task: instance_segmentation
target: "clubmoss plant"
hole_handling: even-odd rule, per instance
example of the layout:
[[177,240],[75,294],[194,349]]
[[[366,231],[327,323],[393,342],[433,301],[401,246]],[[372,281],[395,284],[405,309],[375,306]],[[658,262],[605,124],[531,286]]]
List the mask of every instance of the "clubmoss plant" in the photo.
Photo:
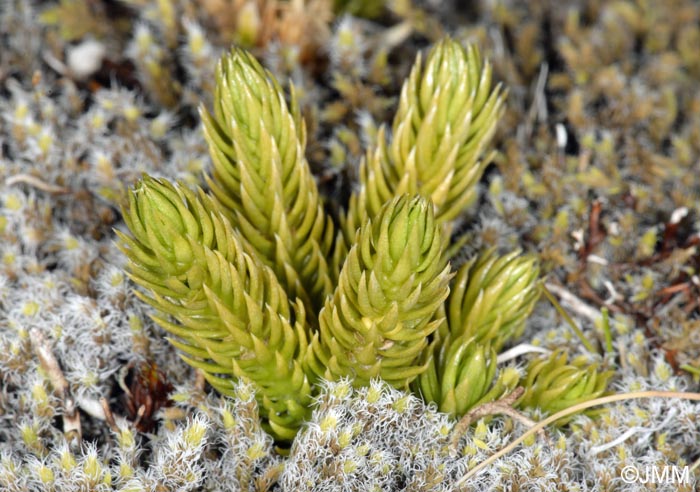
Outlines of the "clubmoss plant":
[[483,62],[476,46],[470,44],[467,48],[446,37],[431,50],[423,65],[420,54],[402,89],[398,108],[393,121],[391,143],[387,145],[384,127],[380,128],[377,147],[369,150],[361,166],[361,184],[359,192],[352,196],[342,225],[346,241],[353,242],[355,230],[369,217],[374,216],[385,202],[397,194],[417,194],[431,199],[434,205],[436,220],[440,223],[449,223],[474,202],[477,196],[476,186],[493,156],[484,153],[495,131],[498,120],[503,111],[504,95],[499,86],[491,89],[491,66]]
[[496,351],[500,351],[505,343],[521,336],[527,319],[539,297],[539,286],[537,282],[539,275],[539,267],[534,257],[522,255],[516,251],[504,256],[498,256],[492,248],[463,265],[457,272],[453,286],[453,292],[447,305],[450,330],[454,337],[463,335],[474,336],[477,340],[490,342]]
[[447,316],[425,356],[428,367],[420,376],[415,387],[427,401],[435,402],[441,410],[456,415],[462,415],[477,404],[495,400],[516,387],[520,379],[517,370],[512,367],[498,370],[496,356],[506,342],[521,335],[527,320],[539,296],[539,285],[537,281],[539,269],[534,259],[515,252],[500,257],[492,250],[486,250],[481,256],[466,263],[457,271],[446,306]]
[[534,360],[529,364],[523,385],[526,389],[521,401],[522,405],[540,409],[547,413],[554,413],[587,400],[600,396],[605,392],[608,380],[612,375],[612,371],[599,371],[597,363],[592,365],[587,361],[585,356],[580,356],[569,362],[567,354],[561,351],[552,353],[549,357],[545,357]]
[[426,401],[435,402],[440,410],[451,415],[462,415],[478,404],[494,401],[515,388],[520,378],[517,370],[509,368],[499,372],[497,366],[496,351],[491,345],[477,342],[473,337],[460,336],[453,339],[450,334],[433,345],[432,357],[428,360],[429,368],[419,376],[418,389]]
[[308,345],[304,306],[299,299],[291,304],[273,272],[253,255],[248,255],[228,221],[209,197],[200,191],[198,196],[187,188],[145,177],[131,195],[129,211],[125,218],[134,238],[120,234],[123,250],[130,260],[131,277],[151,294],[141,296],[160,312],[167,314],[175,320],[156,314],[153,319],[178,338],[170,341],[183,353],[184,360],[203,371],[209,382],[221,393],[234,395],[230,377],[253,381],[264,396],[261,402],[271,430],[279,439],[291,439],[304,418],[311,399],[310,386],[301,365]]
[[207,140],[214,165],[213,175],[206,180],[224,212],[263,261],[271,266],[289,293],[302,299],[309,309],[320,307],[326,295],[331,292],[331,278],[326,260],[332,247],[333,223],[324,212],[314,179],[305,158],[306,131],[293,91],[289,106],[276,80],[247,52],[235,48],[229,56],[223,57],[217,68],[217,85],[213,115],[201,110]]
[[350,251],[342,270],[334,296],[328,299],[320,315],[320,330],[314,338],[312,369],[318,376],[333,380],[343,376],[351,376],[357,386],[366,386],[374,377],[380,377],[398,388],[404,388],[426,368],[417,362],[428,343],[428,338],[443,320],[436,314],[449,293],[450,272],[442,257],[442,238],[434,218],[432,204],[418,195],[411,199],[403,195],[387,203],[373,220],[368,220],[357,233],[357,241]]
[[[174,337],[172,341],[186,362],[204,371],[208,381],[220,392],[231,395],[237,380],[253,383],[266,427],[279,442],[290,442],[307,416],[317,383],[348,378],[359,388],[380,377],[398,389],[413,388],[446,412],[461,416],[474,405],[500,397],[518,384],[520,374],[513,367],[498,371],[495,355],[505,343],[520,335],[539,293],[537,262],[516,252],[500,257],[490,250],[460,268],[450,296],[451,269],[446,251],[452,223],[477,197],[477,184],[490,158],[485,152],[502,109],[502,91],[491,87],[490,66],[482,61],[477,49],[446,38],[432,49],[423,67],[420,56],[403,88],[390,146],[381,130],[377,145],[362,166],[359,192],[352,196],[337,237],[305,158],[306,131],[292,88],[288,103],[277,81],[250,54],[235,48],[219,62],[213,114],[202,109],[205,133],[214,165],[212,174],[206,178],[211,194],[145,177],[133,190],[124,216],[132,235],[119,234],[132,278],[147,290],[143,298],[157,309],[154,319]],[[598,394],[605,376],[591,390]]]

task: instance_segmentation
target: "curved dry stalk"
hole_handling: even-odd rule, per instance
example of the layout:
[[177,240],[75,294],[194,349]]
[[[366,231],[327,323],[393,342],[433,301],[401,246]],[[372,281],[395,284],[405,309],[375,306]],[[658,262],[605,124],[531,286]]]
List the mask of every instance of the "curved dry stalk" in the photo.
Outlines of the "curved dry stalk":
[[69,385],[51,348],[42,333],[36,329],[31,329],[30,334],[33,348],[42,368],[46,371],[54,391],[62,402],[64,412],[62,418],[63,418],[64,434],[69,441],[75,438],[79,444],[82,438],[82,432],[80,415],[76,408],[76,404],[74,399],[71,394]]
[[38,177],[22,173],[10,177],[4,182],[8,187],[19,183],[28,185],[34,188],[53,194],[66,194],[70,192],[70,189],[45,182]]
[[537,426],[537,423],[531,420],[513,408],[514,404],[522,395],[525,391],[523,387],[517,387],[511,393],[496,401],[485,403],[474,408],[462,417],[453,429],[450,447],[450,451],[452,455],[456,454],[459,442],[471,424],[478,419],[490,415],[505,414],[529,427]]
[[569,308],[579,315],[586,318],[593,323],[595,323],[602,317],[601,313],[568,290],[564,287],[550,282],[545,282],[544,285],[547,291],[558,296]]
[[117,424],[113,413],[112,412],[107,399],[105,397],[101,397],[99,400],[106,422],[109,427],[115,434],[119,432],[119,428]]
[[642,391],[629,393],[612,395],[591,400],[575,405],[559,412],[538,423],[508,445],[472,469],[456,483],[457,487],[461,487],[468,479],[474,476],[480,471],[511,451],[521,443],[550,424],[562,418],[569,416],[586,409],[614,402],[627,400],[649,398],[679,398],[700,401],[700,393],[665,391]]
[[500,353],[497,357],[497,364],[503,364],[519,357],[531,353],[537,353],[547,355],[551,355],[552,350],[526,343],[522,343]]

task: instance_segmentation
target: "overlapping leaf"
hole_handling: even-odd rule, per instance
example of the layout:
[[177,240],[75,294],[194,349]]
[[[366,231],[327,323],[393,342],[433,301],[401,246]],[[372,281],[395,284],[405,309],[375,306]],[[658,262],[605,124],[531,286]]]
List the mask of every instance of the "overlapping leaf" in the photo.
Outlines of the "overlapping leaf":
[[[600,370],[599,364],[592,363],[584,356],[578,357],[569,362],[567,354],[562,351],[557,351],[547,357],[543,357],[533,360],[529,365],[523,383],[525,392],[518,403],[523,407],[538,408],[546,413],[552,414],[574,405],[603,395],[613,372],[606,370]],[[560,426],[569,420],[559,421]]]
[[311,399],[311,389],[301,364],[308,346],[304,306],[299,300],[292,306],[272,270],[244,250],[239,238],[215,203],[200,191],[198,195],[183,187],[145,177],[130,196],[130,207],[123,215],[132,235],[119,234],[122,249],[129,259],[129,271],[133,280],[148,290],[141,297],[157,309],[154,320],[175,337],[169,341],[182,352],[183,359],[193,366],[203,370],[208,381],[221,393],[233,395],[235,378],[254,382],[269,430],[280,440],[291,440],[306,416]]
[[271,74],[244,50],[235,49],[218,63],[214,113],[201,110],[205,133],[214,165],[213,174],[207,181],[216,199],[225,209],[235,228],[239,229],[261,259],[272,268],[290,296],[300,298],[310,310],[319,309],[332,288],[327,261],[333,242],[333,224],[324,212],[314,179],[304,156],[306,142],[305,127],[292,90],[290,105],[286,103],[283,92]]
[[[403,194],[418,194],[431,200],[435,208],[437,222],[444,224],[454,219],[476,199],[478,182],[492,157],[486,152],[503,109],[503,93],[499,86],[491,89],[491,65],[482,61],[478,49],[472,45],[465,47],[448,37],[431,48],[424,66],[419,55],[409,77],[403,85],[398,109],[393,121],[393,132],[391,143],[387,145],[384,127],[380,130],[377,147],[369,151],[361,166],[359,192],[353,195],[343,223],[343,232],[346,244],[351,244],[356,230],[366,219],[375,216],[382,205],[393,197]],[[342,253],[338,253],[336,261],[342,265]]]
[[366,222],[357,234],[357,242],[350,251],[340,274],[339,282],[333,297],[328,299],[320,315],[320,332],[313,342],[313,356],[310,360],[311,369],[320,377],[331,379],[347,376],[353,377],[356,385],[366,385],[372,377],[380,377],[398,388],[405,387],[426,368],[417,363],[428,342],[427,338],[442,321],[434,315],[448,295],[450,274],[442,255],[442,236],[434,217],[432,203],[418,196],[411,198],[402,195],[387,203],[375,218]]

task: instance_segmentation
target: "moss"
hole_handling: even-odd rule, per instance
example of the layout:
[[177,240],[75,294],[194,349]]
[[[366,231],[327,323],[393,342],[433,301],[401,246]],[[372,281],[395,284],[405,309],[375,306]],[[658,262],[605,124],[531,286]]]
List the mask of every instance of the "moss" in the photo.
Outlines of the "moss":
[[[610,386],[616,391],[698,389],[697,203],[700,118],[697,3],[690,0],[654,1],[476,2],[387,2],[376,19],[334,14],[331,0],[297,1],[272,0],[80,1],[27,2],[11,0],[0,7],[0,176],[0,487],[4,490],[143,490],[162,482],[192,490],[312,490],[320,479],[335,491],[339,480],[349,488],[455,490],[459,479],[525,430],[520,417],[491,416],[475,422],[444,457],[455,423],[428,404],[428,391],[412,396],[376,382],[357,389],[344,380],[316,385],[297,441],[310,444],[279,450],[261,423],[267,420],[263,397],[250,386],[234,386],[232,397],[218,397],[202,376],[183,362],[150,316],[156,311],[139,300],[114,241],[113,227],[127,233],[120,212],[132,185],[145,173],[193,190],[212,167],[197,108],[215,106],[215,61],[237,41],[276,78],[287,105],[292,85],[306,130],[304,154],[327,216],[341,230],[341,213],[362,186],[361,162],[367,150],[391,144],[394,135],[379,129],[391,126],[416,57],[447,34],[464,46],[474,44],[492,67],[492,85],[503,84],[503,112],[492,138],[493,164],[473,186],[474,205],[461,210],[452,225],[450,259],[454,272],[490,247],[500,256],[516,250],[538,257],[545,283],[595,349],[602,347],[604,370],[614,370]],[[620,484],[623,469],[689,465],[698,457],[698,405],[655,398],[607,405],[601,414],[575,417],[560,429],[548,428],[546,441],[535,436],[462,485],[462,489],[502,490],[505,482],[519,488],[585,490],[595,487],[642,490],[643,483]],[[561,350],[570,362],[583,353],[581,340],[550,303],[536,303],[520,337],[505,342],[494,373],[520,374],[547,350]],[[333,284],[347,251],[326,257]],[[156,380],[136,377],[144,366],[160,369]],[[675,490],[695,490],[694,482],[659,486]],[[430,337],[431,347],[449,326],[441,324]],[[537,409],[519,409],[527,418],[540,419]],[[465,350],[457,360],[469,362],[478,351]],[[166,399],[151,392],[174,387]],[[610,313],[606,323],[599,311],[604,305]],[[45,365],[47,352],[57,365]]]

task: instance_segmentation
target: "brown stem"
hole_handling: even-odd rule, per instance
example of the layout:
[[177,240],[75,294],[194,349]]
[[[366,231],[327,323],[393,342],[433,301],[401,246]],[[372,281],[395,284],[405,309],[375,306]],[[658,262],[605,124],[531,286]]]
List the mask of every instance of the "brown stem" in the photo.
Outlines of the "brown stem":
[[77,411],[75,401],[71,395],[69,385],[60,367],[60,366],[43,334],[38,329],[31,329],[30,333],[33,349],[39,360],[42,367],[46,372],[56,395],[61,399],[63,407],[63,423],[64,433],[70,442],[74,436],[80,443],[82,436],[80,415]]
[[496,401],[485,403],[476,407],[463,416],[453,429],[450,448],[451,454],[456,455],[459,442],[473,422],[483,417],[491,415],[505,414],[521,422],[529,428],[537,424],[526,417],[513,408],[514,404],[522,395],[525,391],[523,387],[518,387],[509,394]]

